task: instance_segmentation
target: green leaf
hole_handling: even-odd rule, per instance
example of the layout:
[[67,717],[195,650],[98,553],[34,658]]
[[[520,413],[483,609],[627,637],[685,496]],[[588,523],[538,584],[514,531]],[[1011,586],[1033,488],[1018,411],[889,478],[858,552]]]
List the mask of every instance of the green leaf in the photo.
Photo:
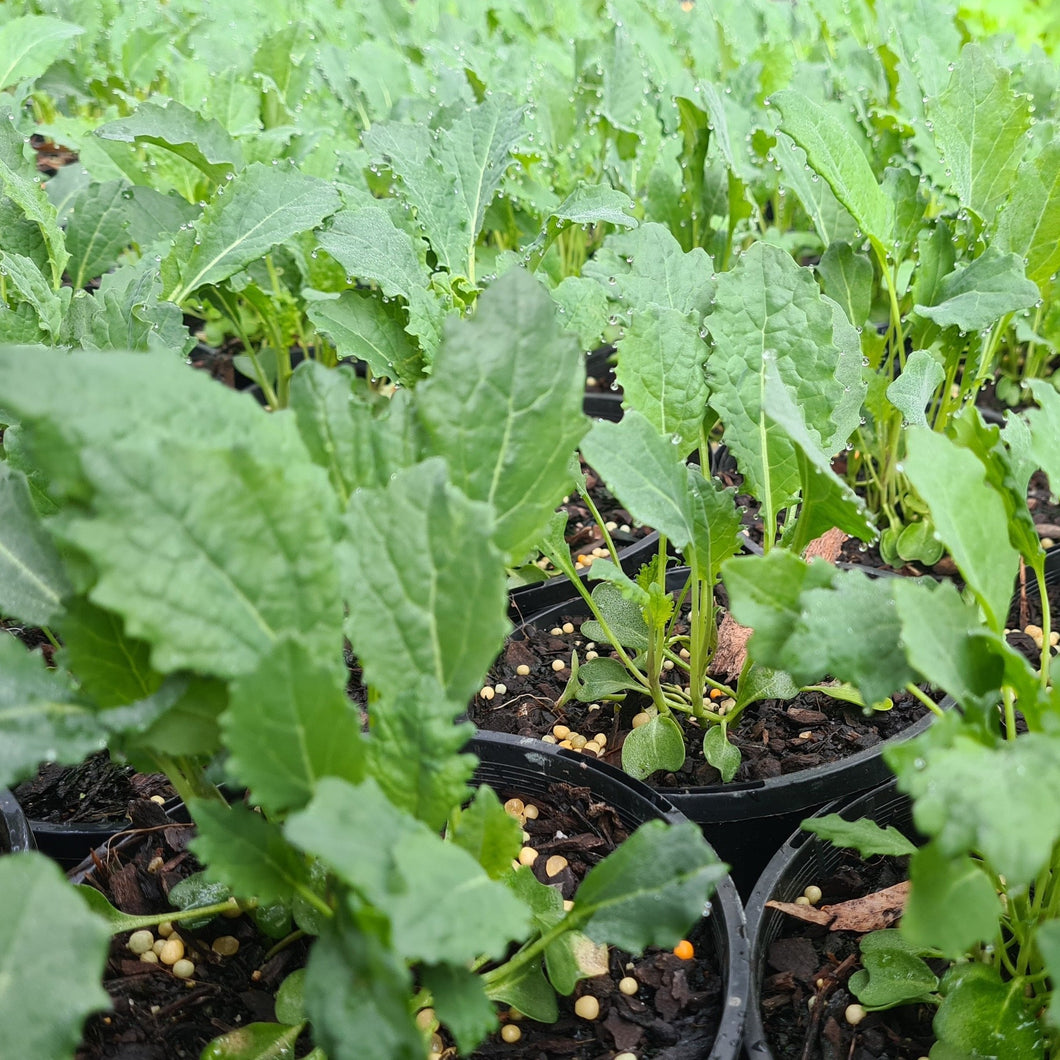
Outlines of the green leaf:
[[741,710],[751,703],[766,699],[776,699],[789,700],[799,694],[799,688],[790,675],[785,672],[753,663],[740,674],[735,705]]
[[126,635],[119,617],[92,604],[84,598],[76,598],[70,601],[59,625],[64,647],[63,663],[75,674],[82,692],[90,696],[98,707],[108,708],[129,704],[153,695],[162,684],[162,676],[150,667],[150,645]]
[[699,920],[716,884],[725,876],[727,869],[706,842],[697,826],[687,821],[673,826],[657,820],[642,825],[618,848],[588,872],[575,897],[575,908],[582,919],[581,929],[590,937],[637,954],[649,946],[672,947]]
[[33,260],[23,255],[0,250],[0,269],[12,294],[16,294],[36,312],[39,327],[50,335],[53,342],[58,338],[63,315],[63,299],[53,291],[47,279]]
[[974,210],[988,223],[993,220],[996,208],[1009,196],[1026,143],[1024,136],[1031,119],[1027,98],[1010,88],[1011,73],[997,64],[984,47],[972,42],[963,48],[945,89],[929,113],[934,122],[935,138],[962,204]]
[[830,243],[815,270],[821,278],[824,292],[841,306],[849,322],[856,327],[863,327],[868,320],[872,302],[874,273],[871,260],[865,255],[855,251],[849,243],[838,241]]
[[589,423],[582,412],[585,362],[573,337],[562,329],[554,304],[539,283],[522,270],[512,270],[497,281],[479,298],[474,318],[452,322],[435,357],[432,376],[417,388],[417,420],[423,435],[424,454],[446,457],[452,482],[473,500],[490,502],[496,517],[493,541],[502,552],[518,558],[530,551],[570,486],[569,461]]
[[[339,876],[389,918],[392,946],[403,958],[462,963],[485,954],[500,958],[510,940],[520,936],[527,926],[527,911],[503,883],[492,880],[467,851],[440,838],[433,830],[392,806],[372,779],[355,787],[334,777],[321,780],[310,806],[289,818],[284,829],[291,841],[328,864]],[[386,845],[379,844],[380,834],[389,837]]]
[[901,412],[906,423],[914,426],[929,427],[926,410],[936,390],[944,380],[945,372],[941,364],[928,351],[916,350],[910,354],[900,375],[888,385],[886,392],[888,400]]
[[868,1010],[888,1009],[902,1004],[931,1002],[931,996],[938,986],[938,979],[925,962],[923,952],[909,943],[897,929],[883,929],[866,934],[861,940],[860,951],[863,968],[850,978],[850,988]]
[[68,267],[74,289],[78,290],[116,265],[120,254],[133,240],[130,230],[129,202],[132,193],[129,185],[121,179],[107,182],[91,184],[75,196],[71,204],[71,215],[66,226],[66,245],[71,257]]
[[343,678],[337,679],[333,669],[317,665],[294,636],[284,636],[260,661],[254,670],[241,676],[231,686],[229,707],[221,719],[232,774],[252,790],[254,799],[270,815],[279,815],[308,803],[320,776],[338,776],[356,784],[364,775],[364,752],[359,711],[346,697]]
[[600,699],[618,695],[628,690],[641,687],[634,681],[625,667],[618,659],[600,656],[580,664],[574,677],[576,697],[583,702],[590,703]]
[[0,637],[0,753],[0,786],[9,786],[34,773],[42,761],[76,763],[106,744],[105,732],[95,713],[74,700],[72,689],[54,672],[48,669],[41,654],[28,652],[12,634],[5,632]]
[[699,445],[707,406],[708,391],[704,369],[707,349],[699,335],[698,322],[693,314],[686,315],[677,310],[649,305],[634,314],[632,323],[618,343],[619,356],[615,377],[623,390],[623,408],[642,413],[660,435],[676,442],[679,456],[684,458]]
[[[0,920],[0,1023],[24,1060],[51,1060],[72,1055],[81,1037],[82,1023],[88,1014],[108,1007],[111,1001],[100,985],[111,934],[105,922],[90,912],[65,880],[58,866],[39,854],[0,857],[0,900],[5,914]],[[41,939],[57,931],[64,942],[61,946],[41,946]]]
[[301,1023],[305,1018],[305,1000],[304,996],[305,974],[305,968],[299,968],[287,975],[281,984],[277,992],[275,1006],[277,1020],[282,1023],[292,1025]]
[[[1055,982],[1060,968],[1060,921],[1051,920],[1039,924],[1035,936],[1035,941],[1051,979]],[[1054,990],[1046,1015],[1048,1022],[1055,1027],[1060,1021],[1060,1003]]]
[[63,563],[55,546],[42,524],[33,503],[25,475],[5,463],[0,465],[0,613],[32,625],[43,626],[49,624],[61,611],[63,598],[71,590]]
[[861,144],[854,140],[847,129],[832,112],[820,106],[795,89],[788,89],[771,95],[771,101],[781,112],[780,128],[805,150],[809,164],[828,184],[837,198],[849,211],[863,231],[884,248],[889,245],[894,224],[894,206],[878,183]]
[[295,1043],[304,1029],[304,1022],[289,1026],[279,1023],[252,1023],[222,1035],[208,1043],[200,1055],[199,1060],[282,1060],[293,1055]]
[[1001,250],[1016,253],[1025,263],[1027,278],[1037,284],[1043,295],[1047,295],[1051,278],[1060,268],[1060,144],[1054,140],[1044,145],[1040,153],[1022,163],[1017,171],[1010,195],[1003,209],[997,216],[997,233],[994,245]]
[[508,874],[522,844],[521,829],[517,820],[506,812],[492,788],[481,784],[469,805],[455,814],[447,833],[449,839],[472,855],[492,879],[498,879]]
[[[1005,876],[1010,886],[1029,885],[1049,859],[1053,843],[1060,832],[1060,763],[1056,760],[1054,740],[1040,733],[1025,733],[1016,741],[989,748],[963,733],[955,733],[952,728],[941,730],[935,745],[926,748],[914,742],[903,747],[903,754],[894,758],[891,766],[900,774],[899,787],[913,798],[916,828],[935,840],[940,853],[951,859],[974,853],[986,859],[992,870]],[[982,778],[1003,778],[1003,782],[984,783]],[[937,746],[938,739],[949,733],[947,743]]]
[[1035,1012],[1036,1000],[1024,996],[1024,980],[1019,976],[1003,982],[997,966],[974,962],[958,964],[943,978],[942,989],[944,997],[933,1021],[933,1027],[939,1043],[943,1048],[941,1060],[1035,1060],[1045,1056],[1045,1046],[1041,1026]]
[[[593,589],[592,598],[618,643],[624,647],[639,650],[647,649],[649,632],[641,604],[628,598],[620,587],[610,582],[604,582]],[[581,626],[581,632],[584,637],[600,642],[607,642],[608,638],[602,626],[594,620],[588,620]]]
[[987,484],[984,466],[973,454],[956,446],[944,437],[924,428],[912,428],[907,435],[906,473],[917,491],[926,502],[939,536],[950,552],[957,566],[984,608],[990,627],[1000,634],[1006,618],[1019,560],[1018,554],[1009,542],[1005,506],[999,494]]
[[285,631],[300,631],[316,658],[333,657],[339,644],[341,613],[334,568],[333,499],[322,472],[301,462],[282,467],[258,464],[245,450],[198,450],[176,459],[174,447],[161,448],[142,437],[139,446],[83,453],[83,465],[96,490],[94,518],[73,518],[63,534],[93,560],[100,574],[90,596],[95,604],[124,616],[127,634],[152,644],[152,665],[162,673],[183,668],[228,677],[251,670]]
[[915,305],[915,312],[943,327],[955,326],[964,331],[976,331],[988,328],[1004,315],[1034,306],[1040,297],[1038,287],[1026,278],[1023,260],[1014,253],[1004,253],[990,246],[977,258],[969,264],[962,263],[941,279],[932,305]]
[[175,267],[180,277],[178,285],[167,294],[167,299],[179,304],[203,286],[219,284],[290,237],[313,229],[339,208],[341,201],[337,191],[325,181],[304,174],[293,168],[253,163],[226,183],[226,194],[210,202],[194,225],[196,238],[189,254],[181,245],[175,245],[162,269]]
[[593,225],[601,222],[628,228],[636,227],[637,223],[631,213],[635,207],[634,201],[626,194],[608,184],[591,184],[579,182],[560,204],[551,210],[550,217],[576,225]]
[[741,756],[739,749],[728,741],[725,723],[710,725],[703,737],[703,751],[706,761],[720,773],[722,781],[727,783],[733,779],[740,764]]
[[1033,396],[1039,407],[1028,410],[1025,417],[1030,429],[1029,455],[1048,476],[1050,483],[1060,484],[1060,395],[1047,381],[1031,379],[1029,383]]
[[439,1022],[452,1034],[461,1053],[469,1053],[499,1024],[496,1008],[486,994],[482,977],[471,970],[450,964],[439,964],[422,968],[423,985],[430,993]]
[[307,885],[308,869],[299,854],[285,839],[278,826],[241,803],[226,805],[219,801],[196,799],[187,806],[198,831],[190,846],[204,865],[207,878],[226,884],[237,897],[257,898],[260,904],[287,903]]
[[664,436],[639,412],[630,411],[617,423],[601,420],[595,422],[582,442],[581,450],[584,457],[638,522],[655,528],[665,535],[676,548],[683,548],[693,539],[694,517],[687,489],[687,476],[679,445]]
[[415,1025],[408,1004],[412,991],[411,976],[403,960],[369,927],[344,919],[328,923],[310,952],[306,973],[305,997],[315,1039],[330,1060],[423,1060],[425,1049],[424,1036]]
[[340,546],[340,577],[349,606],[347,632],[364,669],[364,681],[384,696],[400,697],[411,679],[433,676],[449,701],[464,703],[481,683],[481,678],[501,646],[507,628],[505,583],[502,563],[490,540],[491,522],[487,505],[469,500],[447,481],[446,466],[438,457],[397,473],[385,489],[363,489],[351,496],[346,518],[347,536]]
[[408,297],[413,288],[425,286],[431,277],[425,263],[425,246],[394,224],[389,213],[379,206],[345,207],[338,211],[327,226],[316,235],[320,246],[334,257],[351,278],[377,285],[386,297]]
[[630,731],[622,745],[622,767],[629,775],[642,780],[658,770],[678,770],[683,766],[686,755],[684,740],[680,725],[669,714],[660,714],[652,718],[646,723]]
[[503,1002],[532,1019],[542,1023],[554,1023],[558,1018],[558,1009],[555,992],[545,975],[540,963],[530,963],[519,968],[515,974],[490,983],[487,989],[488,996],[495,1001]]
[[399,193],[416,211],[416,219],[442,266],[453,274],[475,282],[475,245],[487,207],[501,182],[514,149],[523,135],[524,109],[497,92],[468,109],[441,128],[433,131],[424,124],[377,122],[363,134],[364,145],[374,158],[383,159],[400,181]]
[[197,168],[214,185],[222,185],[233,171],[242,168],[243,159],[240,147],[216,119],[207,119],[176,100],[157,101],[149,99],[140,103],[132,115],[103,124],[93,134],[103,139],[127,143],[147,143],[165,148]]
[[802,821],[801,828],[814,834],[839,847],[856,849],[864,859],[876,856],[891,856],[898,857],[911,854],[918,848],[893,825],[882,827],[873,820],[866,818],[849,821],[836,813],[819,816]]
[[698,565],[698,578],[706,584],[714,584],[722,563],[742,551],[740,532],[742,528],[741,513],[735,503],[735,488],[722,488],[715,478],[706,478],[695,464],[687,464],[687,488],[693,515],[693,539],[683,553],[686,561]]
[[466,796],[466,786],[474,767],[474,757],[458,754],[473,734],[470,724],[453,721],[463,713],[465,702],[449,700],[434,678],[426,677],[416,681],[409,674],[401,691],[377,696],[371,706],[371,738],[366,745],[369,772],[394,804],[436,829],[441,829],[452,808]]
[[935,841],[920,847],[910,861],[910,896],[902,920],[902,935],[914,945],[934,948],[955,960],[976,945],[995,937],[1002,908],[992,884],[981,865],[968,856],[949,857]]
[[32,82],[42,75],[54,61],[62,55],[68,41],[84,32],[83,27],[48,16],[23,14],[9,19],[0,29],[0,91],[21,82]]

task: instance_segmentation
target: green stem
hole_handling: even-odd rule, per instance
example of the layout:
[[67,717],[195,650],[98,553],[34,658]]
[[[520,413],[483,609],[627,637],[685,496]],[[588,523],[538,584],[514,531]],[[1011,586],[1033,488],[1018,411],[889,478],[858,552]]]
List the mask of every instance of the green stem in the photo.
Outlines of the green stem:
[[923,703],[923,705],[938,717],[944,716],[944,713],[933,700],[916,685],[910,682],[905,685],[905,689]]

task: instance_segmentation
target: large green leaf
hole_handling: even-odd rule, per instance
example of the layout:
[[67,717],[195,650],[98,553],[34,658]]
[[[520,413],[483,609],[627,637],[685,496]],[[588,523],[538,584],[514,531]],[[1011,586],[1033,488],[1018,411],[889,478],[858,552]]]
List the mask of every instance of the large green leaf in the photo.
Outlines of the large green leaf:
[[338,776],[355,783],[364,777],[364,753],[359,712],[346,697],[344,683],[333,671],[316,665],[296,638],[288,636],[281,639],[252,672],[243,675],[231,686],[230,705],[221,720],[232,773],[251,789],[257,803],[270,815],[278,815],[307,803],[320,776]]
[[679,550],[689,544],[694,534],[694,519],[685,466],[679,445],[663,435],[639,412],[630,411],[617,423],[604,420],[596,421],[582,443],[582,454],[637,521],[661,531]]
[[0,614],[37,626],[47,625],[58,615],[70,587],[61,558],[52,540],[44,528],[34,507],[26,477],[5,463],[0,465]]
[[868,320],[872,301],[874,273],[871,260],[865,255],[856,251],[849,243],[838,241],[829,244],[817,267],[817,273],[821,278],[824,292],[840,305],[852,326],[862,328]]
[[934,525],[965,579],[975,592],[986,613],[991,628],[1000,633],[1004,625],[1019,561],[1018,553],[1009,542],[1008,519],[1002,497],[986,483],[986,469],[972,453],[956,446],[949,440],[925,428],[913,428],[908,431],[905,470],[914,486],[928,505]]
[[39,328],[49,334],[51,343],[55,343],[59,336],[62,319],[64,298],[68,303],[70,292],[59,294],[53,290],[44,274],[32,259],[23,255],[0,250],[0,274],[6,278],[9,299],[13,302],[24,301],[35,311]]
[[334,562],[334,498],[322,470],[304,462],[282,466],[260,464],[244,450],[180,450],[141,438],[137,445],[84,452],[82,461],[95,492],[91,515],[74,516],[63,529],[64,537],[90,557],[100,574],[89,596],[96,604],[124,616],[127,634],[152,644],[152,664],[162,673],[185,668],[226,677],[252,670],[285,631],[299,631],[317,659],[335,657],[341,642],[341,609]]
[[394,807],[371,778],[357,787],[335,778],[323,779],[308,807],[287,819],[285,833],[296,845],[325,861],[347,884],[389,918],[392,947],[406,959],[459,963],[487,954],[500,958],[511,939],[525,931],[528,917],[525,907],[502,882],[492,880],[465,849],[445,841],[430,828]]
[[386,697],[400,697],[411,683],[424,676],[433,677],[449,701],[464,702],[481,683],[482,677],[503,641],[507,628],[505,582],[502,561],[490,541],[491,523],[489,506],[469,499],[448,483],[444,461],[437,457],[397,473],[385,489],[362,489],[351,496],[345,520],[346,537],[340,548],[340,579],[349,610],[346,629],[363,668],[365,682]]
[[543,532],[555,508],[571,487],[570,458],[589,423],[581,411],[584,389],[584,360],[573,337],[562,329],[554,304],[540,285],[522,270],[512,270],[480,296],[473,319],[452,322],[435,357],[432,376],[416,389],[416,417],[422,431],[424,455],[445,456],[453,483],[474,500],[489,502],[495,514],[493,543],[513,560],[520,560]]
[[1043,146],[1042,151],[1022,164],[1016,174],[1009,198],[998,217],[995,246],[1014,253],[1024,260],[1027,278],[1037,284],[1042,293],[1047,294],[1051,278],[1060,267],[1060,143],[1053,140]]
[[169,300],[179,303],[203,286],[219,284],[290,237],[314,229],[339,208],[341,201],[337,191],[325,181],[302,173],[294,168],[253,163],[225,184],[225,194],[212,200],[194,224],[195,238],[189,252],[178,240],[163,267],[177,270],[180,282],[166,295]]
[[962,204],[974,210],[989,224],[994,220],[995,210],[1010,194],[1026,143],[1025,134],[1031,120],[1027,98],[1011,88],[1011,72],[997,64],[983,45],[971,43],[964,47],[950,77],[949,83],[930,112],[934,122],[936,140]]
[[771,95],[771,101],[781,112],[780,128],[805,150],[810,167],[828,183],[836,197],[848,210],[864,232],[882,248],[889,245],[894,223],[893,205],[877,181],[865,151],[833,113],[814,102],[797,90],[788,89]]
[[75,763],[105,745],[105,733],[94,712],[75,700],[72,690],[55,672],[48,670],[40,654],[28,652],[12,634],[4,632],[0,638],[0,786],[8,786],[33,774],[42,760]]
[[[81,1027],[86,1015],[109,1006],[110,999],[100,984],[111,933],[105,921],[90,912],[66,881],[57,865],[38,854],[0,857],[0,900],[5,914],[0,920],[0,1018],[6,1035],[23,1060],[51,1060],[72,1055],[81,1038]],[[42,945],[41,939],[56,935],[63,940],[61,946]]]
[[697,314],[686,314],[674,309],[648,305],[634,314],[632,322],[618,344],[619,356],[615,377],[623,390],[624,408],[642,413],[660,434],[676,442],[682,458],[699,446],[707,407],[708,391],[704,367],[708,350],[699,334]]
[[672,947],[700,919],[715,886],[727,872],[696,826],[687,821],[676,825],[651,820],[641,826],[611,854],[588,872],[574,898],[581,929],[590,937],[638,953],[648,946]]
[[66,243],[70,256],[69,270],[74,288],[79,289],[117,264],[119,254],[131,243],[129,201],[132,195],[129,185],[123,181],[115,180],[100,184],[94,182],[74,197],[66,230]]
[[0,91],[23,81],[34,81],[60,56],[70,39],[85,32],[81,26],[48,16],[25,14],[9,18],[0,29]]

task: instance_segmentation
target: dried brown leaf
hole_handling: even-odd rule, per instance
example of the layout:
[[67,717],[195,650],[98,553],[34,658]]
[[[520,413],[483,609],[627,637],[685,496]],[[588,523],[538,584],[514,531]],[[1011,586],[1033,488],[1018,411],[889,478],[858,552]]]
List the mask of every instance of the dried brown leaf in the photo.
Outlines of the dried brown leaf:
[[741,672],[745,661],[747,652],[746,648],[747,642],[753,631],[748,627],[740,625],[729,612],[725,612],[718,628],[716,651],[711,663],[711,672],[728,682],[735,680]]
[[804,558],[808,561],[814,558],[820,557],[833,564],[839,559],[843,543],[848,539],[848,535],[838,528],[833,527],[822,535],[809,543],[804,552]]

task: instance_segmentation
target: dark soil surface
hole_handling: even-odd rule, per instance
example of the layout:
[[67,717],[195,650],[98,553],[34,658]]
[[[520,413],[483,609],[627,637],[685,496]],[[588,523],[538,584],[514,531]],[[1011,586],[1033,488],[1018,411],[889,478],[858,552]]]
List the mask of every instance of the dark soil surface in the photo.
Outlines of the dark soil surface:
[[[494,690],[492,699],[477,695],[468,710],[469,719],[482,729],[543,738],[558,722],[587,737],[603,732],[607,739],[602,757],[617,766],[621,758],[621,746],[634,716],[648,705],[647,698],[631,692],[622,706],[567,702],[561,709],[555,706],[570,676],[569,661],[574,649],[582,660],[592,644],[578,633],[585,614],[565,616],[547,627],[523,626],[509,642],[491,670],[486,685]],[[729,735],[741,753],[741,764],[734,781],[758,780],[807,769],[851,755],[903,731],[925,714],[925,707],[905,692],[895,697],[893,709],[864,716],[860,708],[819,693],[806,693],[791,701],[767,700],[748,707]],[[703,759],[701,731],[685,725],[687,755],[684,768],[676,773],[659,772],[648,779],[657,788],[720,784],[720,774]],[[564,670],[552,669],[556,659],[566,663]],[[562,632],[565,619],[573,632]],[[524,676],[517,671],[520,666],[530,668]],[[506,690],[496,693],[498,683]]]
[[[869,1014],[855,1027],[845,1021],[845,1008],[858,1000],[846,987],[851,974],[860,968],[860,935],[852,932],[837,932],[787,916],[778,937],[768,946],[761,995],[761,1012],[768,1042],[775,1060],[915,1060],[927,1056],[934,1038],[931,1025],[934,1009],[930,1006],[905,1006],[889,1011]],[[871,894],[905,880],[907,859],[876,859],[866,863],[848,851],[835,875],[817,882],[823,893],[820,904],[828,905]]]
[[[665,1060],[692,1060],[708,1055],[719,1025],[725,988],[708,947],[706,929],[701,925],[689,935],[697,956],[684,961],[669,951],[649,950],[640,958],[613,949],[609,954],[609,973],[581,981],[570,998],[559,997],[560,1019],[553,1025],[523,1019],[517,1020],[522,1037],[515,1043],[502,1041],[498,1032],[471,1054],[473,1060],[596,1060],[622,1052]],[[532,868],[539,881],[559,886],[565,899],[572,898],[583,876],[628,835],[612,809],[594,800],[589,789],[557,784],[552,787],[553,799],[531,798],[515,789],[497,792],[504,799],[519,798],[538,807],[539,817],[525,820],[526,844],[539,852]],[[585,993],[599,999],[600,1016],[591,1022],[575,1015],[573,1005]],[[551,856],[560,854],[569,864],[551,879],[545,870]],[[636,979],[638,990],[629,996],[617,988],[624,976]],[[502,1011],[502,1024],[512,1022]]]
[[[114,936],[102,984],[113,1000],[113,1010],[89,1018],[75,1060],[197,1060],[206,1044],[222,1034],[253,1022],[275,1020],[274,993],[288,974],[304,964],[307,948],[303,940],[269,954],[277,941],[260,934],[248,916],[231,919],[219,917],[197,931],[178,924],[178,931],[197,969],[191,980],[178,979],[165,966],[143,963],[126,949],[128,932]],[[166,821],[162,818],[104,853],[88,879],[121,910],[135,914],[162,913],[171,907],[165,896],[174,885],[202,867],[185,848],[193,827]],[[212,940],[224,934],[239,940],[238,953],[223,958],[211,950]],[[310,1050],[308,1044],[297,1053],[300,1057]]]

